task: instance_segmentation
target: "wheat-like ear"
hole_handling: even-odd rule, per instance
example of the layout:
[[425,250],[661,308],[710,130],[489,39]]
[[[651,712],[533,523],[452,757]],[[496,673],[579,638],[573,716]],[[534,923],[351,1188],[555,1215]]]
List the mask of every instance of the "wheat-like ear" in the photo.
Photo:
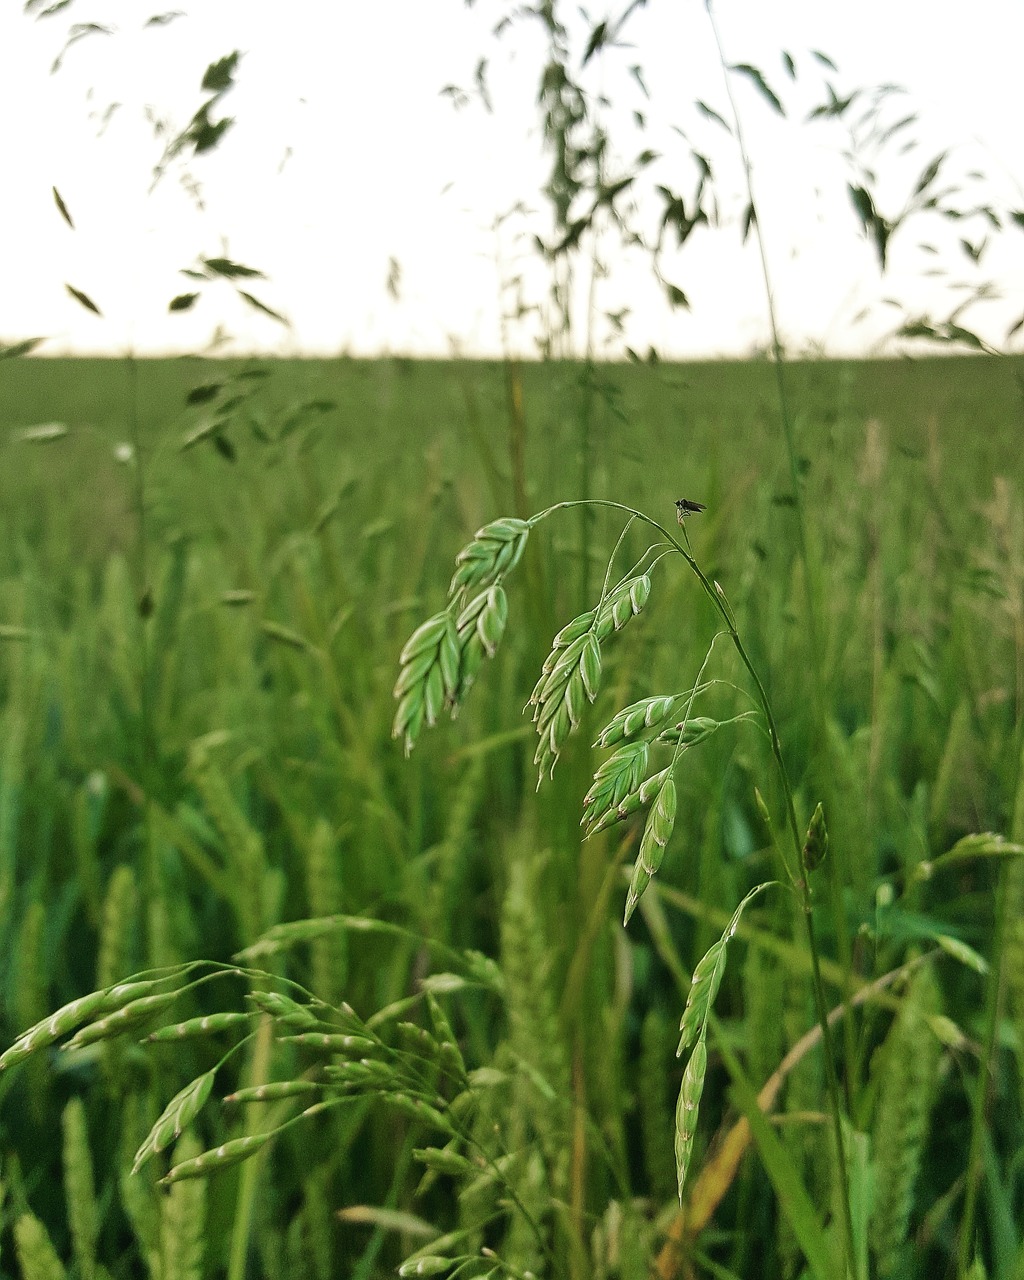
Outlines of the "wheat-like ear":
[[529,523],[518,518],[503,517],[479,529],[470,543],[459,552],[456,558],[456,570],[449,589],[450,596],[454,597],[465,591],[488,587],[513,569],[522,557],[530,530]]
[[95,1193],[95,1183],[87,1130],[84,1103],[77,1097],[70,1100],[62,1114],[64,1173],[65,1192],[75,1260],[82,1280],[92,1280],[96,1275],[96,1249],[99,1232],[99,1214]]
[[23,1280],[66,1280],[66,1272],[42,1222],[27,1210],[17,1218],[14,1224],[15,1249]]
[[[160,1280],[202,1280],[205,1243],[207,1187],[203,1179],[175,1183],[161,1202],[160,1238],[163,1266]],[[192,1135],[185,1135],[177,1144],[174,1155],[177,1164],[197,1157],[201,1146]]]
[[875,1192],[870,1234],[881,1276],[893,1275],[898,1271],[911,1215],[914,1188],[926,1143],[942,1051],[941,1046],[928,1022],[939,1010],[939,991],[930,965],[923,965],[915,975],[879,1055],[883,1071],[874,1128]]
[[207,737],[192,743],[189,759],[190,773],[209,815],[222,838],[235,891],[234,906],[240,933],[247,942],[259,937],[269,922],[266,898],[268,865],[263,837],[252,825],[233,795],[224,771],[215,757],[212,743]]

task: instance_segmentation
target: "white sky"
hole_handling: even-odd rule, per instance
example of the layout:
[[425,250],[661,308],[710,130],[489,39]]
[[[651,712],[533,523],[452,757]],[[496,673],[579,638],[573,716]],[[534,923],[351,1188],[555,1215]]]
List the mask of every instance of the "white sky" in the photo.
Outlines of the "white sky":
[[[219,324],[233,336],[225,350],[313,353],[499,354],[499,280],[522,270],[528,300],[543,301],[547,278],[529,247],[528,231],[546,230],[540,131],[535,104],[542,43],[525,28],[495,42],[490,31],[507,4],[480,0],[302,0],[288,7],[265,0],[171,0],[186,16],[146,30],[144,20],[166,6],[127,0],[78,0],[41,22],[22,14],[22,0],[0,0],[0,342],[46,334],[45,353],[201,350]],[[917,150],[880,166],[880,208],[894,213],[935,151],[950,149],[949,173],[986,172],[985,195],[1006,208],[1024,208],[1019,76],[1024,27],[1022,0],[974,0],[969,9],[950,0],[721,0],[716,9],[729,59],[756,64],[795,111],[792,125],[772,114],[747,82],[737,85],[785,339],[793,351],[870,352],[897,320],[885,297],[942,318],[956,305],[949,283],[995,280],[1005,300],[978,305],[962,318],[997,346],[1024,307],[1024,229],[995,235],[978,272],[957,245],[959,235],[978,242],[982,223],[909,226],[892,241],[892,274],[882,281],[846,196],[842,127],[796,124],[825,95],[809,49],[823,49],[839,63],[838,90],[896,80],[919,115]],[[605,121],[622,157],[649,146],[663,153],[652,178],[691,197],[694,178],[675,124],[714,162],[727,227],[699,230],[664,269],[692,300],[691,312],[669,311],[644,259],[602,242],[610,273],[594,293],[598,311],[629,307],[624,342],[677,358],[744,354],[767,341],[763,292],[752,242],[740,249],[738,223],[745,204],[733,140],[692,110],[698,96],[727,116],[721,74],[702,0],[650,0],[625,29],[633,48],[614,52],[587,78],[613,101]],[[202,99],[198,86],[207,64],[237,48],[243,52],[236,85],[217,111],[238,120],[219,149],[191,165],[204,194],[202,211],[186,193],[174,168],[151,193],[151,172],[160,152],[145,108],[183,128]],[[192,312],[168,316],[169,298],[195,287],[179,272],[200,256],[226,255],[267,273],[250,290],[291,320],[288,330],[242,305],[224,283],[210,290]],[[458,112],[438,92],[448,82],[470,87],[478,57],[489,57],[494,115],[475,103]],[[70,48],[57,75],[48,71],[73,22],[115,26],[115,35],[92,35]],[[534,351],[535,322],[527,318],[508,327],[508,342],[523,355]],[[65,282],[87,292],[104,311],[97,319],[67,296]],[[394,301],[384,288],[392,256],[401,266],[400,297]],[[645,105],[626,69],[641,63],[652,98]],[[61,220],[50,194],[58,186],[76,223],[74,232]],[[606,325],[596,324],[597,350],[622,354]],[[634,105],[649,112],[650,130],[642,139],[629,122]],[[782,48],[794,54],[801,79],[790,84],[779,61]],[[582,42],[588,29],[574,4],[564,6]],[[519,201],[535,212],[493,227]],[[922,274],[937,265],[948,273],[944,285]],[[652,226],[658,206],[647,201],[640,216]],[[930,257],[915,246],[923,238],[941,250]],[[122,104],[102,129],[103,108]]]

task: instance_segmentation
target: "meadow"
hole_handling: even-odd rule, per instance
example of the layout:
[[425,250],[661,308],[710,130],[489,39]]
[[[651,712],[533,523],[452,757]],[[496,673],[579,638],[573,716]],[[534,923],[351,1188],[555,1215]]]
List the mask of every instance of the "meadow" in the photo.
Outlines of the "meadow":
[[[627,702],[712,679],[699,712],[722,723],[756,709],[746,677],[692,573],[660,564],[646,609],[608,644],[602,688],[549,783],[537,790],[528,699],[557,630],[596,602],[623,519],[608,508],[572,509],[538,527],[508,587],[509,625],[455,720],[423,733],[408,760],[392,734],[400,651],[417,624],[443,606],[455,555],[485,522],[584,497],[624,502],[672,525],[677,497],[706,504],[685,526],[696,562],[724,591],[771,700],[802,828],[822,802],[830,845],[811,882],[845,1115],[847,1192],[858,1276],[1024,1276],[1021,1172],[1024,1130],[1024,359],[947,359],[787,365],[807,545],[801,548],[771,364],[502,365],[479,362],[3,360],[0,374],[0,1049],[65,1003],[134,974],[209,959],[224,970],[177,970],[194,985],[127,1031],[40,1050],[0,1074],[0,1276],[302,1280],[416,1274],[647,1278],[841,1276],[841,1216],[805,939],[791,894],[758,897],[738,926],[709,1032],[707,1080],[680,1210],[673,1154],[678,1028],[693,972],[749,888],[770,876],[783,799],[768,739],[754,716],[723,727],[686,753],[665,861],[626,929],[621,916],[641,830],[632,821],[581,840],[582,800],[604,755],[588,744]],[[217,1066],[211,1097],[132,1174],[133,1157],[169,1100]],[[238,1138],[253,1139],[253,1158],[163,1188],[167,1166]],[[624,533],[622,566],[636,562],[647,544],[635,524]],[[225,1105],[224,1094],[273,1084],[297,1086]],[[201,1017],[211,1022],[167,1042],[158,1028]],[[325,1109],[291,1124],[311,1098]]]

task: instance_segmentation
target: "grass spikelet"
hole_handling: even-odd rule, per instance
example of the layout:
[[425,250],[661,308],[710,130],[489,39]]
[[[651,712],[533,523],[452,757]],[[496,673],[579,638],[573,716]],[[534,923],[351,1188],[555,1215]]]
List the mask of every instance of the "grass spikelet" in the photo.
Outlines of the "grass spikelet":
[[624,925],[628,923],[639,901],[662,862],[667,844],[674,828],[677,804],[677,795],[674,780],[670,774],[659,789],[647,819],[638,854],[635,862],[624,913]]
[[14,1229],[15,1248],[23,1280],[65,1280],[66,1272],[56,1252],[43,1223],[30,1212],[24,1212],[15,1220]]
[[907,1238],[915,1186],[927,1137],[941,1056],[941,1046],[929,1027],[929,1018],[939,1012],[939,992],[930,966],[924,965],[915,974],[880,1053],[882,1072],[873,1136],[875,1172],[875,1193],[870,1235],[881,1276],[896,1274],[899,1268],[903,1244]]
[[84,1103],[77,1097],[70,1100],[62,1114],[64,1179],[67,1211],[78,1274],[84,1280],[93,1280],[96,1274],[96,1249],[99,1232],[99,1215],[95,1192],[95,1182],[89,1145]]
[[[305,847],[306,888],[311,917],[325,917],[340,913],[342,906],[341,861],[334,834],[329,823],[321,818],[316,823]],[[310,949],[311,990],[322,1000],[332,1004],[345,983],[347,963],[345,935],[341,930],[312,941]]]
[[423,726],[433,726],[444,708],[453,706],[460,679],[460,649],[456,622],[450,609],[435,615],[417,628],[404,647],[400,656],[400,671],[393,693],[398,705],[392,728],[392,738],[403,738],[406,756],[410,754]]
[[667,718],[678,699],[675,695],[660,695],[643,699],[630,705],[618,712],[603,730],[594,744],[595,748],[607,748],[646,730],[657,727]]
[[[162,1264],[161,1280],[201,1280],[203,1273],[207,1200],[206,1182],[200,1181],[176,1183],[161,1203],[160,1231]],[[175,1153],[179,1166],[196,1157],[200,1150],[198,1140],[187,1134],[177,1145]]]
[[702,1033],[696,1041],[684,1071],[676,1108],[674,1150],[677,1174],[677,1194],[682,1204],[684,1186],[691,1161],[700,1103],[706,1074],[707,1060],[706,1035]]
[[677,1173],[677,1187],[680,1204],[692,1153],[699,1106],[707,1063],[706,1035],[712,1007],[725,972],[728,944],[737,929],[744,910],[755,897],[777,882],[767,882],[750,891],[737,907],[725,931],[698,962],[691,979],[691,987],[680,1025],[680,1039],[677,1051],[679,1057],[690,1048],[690,1056],[685,1067],[676,1110],[675,1149]]
[[210,1070],[192,1081],[178,1092],[169,1102],[136,1153],[131,1171],[136,1174],[152,1156],[165,1149],[178,1138],[203,1107],[210,1096],[216,1072]]
[[47,1047],[97,1016],[117,1010],[130,1002],[148,995],[165,982],[166,978],[119,983],[104,990],[93,992],[70,1002],[48,1017],[22,1033],[18,1040],[0,1057],[0,1069],[4,1069],[24,1059],[39,1049]]
[[630,619],[640,613],[648,600],[651,588],[651,580],[647,573],[628,578],[617,585],[606,597],[598,609],[595,627],[599,639],[603,640],[613,631],[621,630]]
[[276,1135],[275,1131],[247,1136],[232,1140],[174,1165],[160,1181],[166,1186],[188,1179],[202,1178],[246,1160],[263,1148]]
[[178,991],[169,991],[133,1000],[114,1012],[81,1028],[62,1048],[68,1051],[78,1050],[92,1044],[121,1035],[163,1012],[178,998]]
[[587,824],[593,831],[609,811],[617,809],[630,793],[638,790],[647,770],[649,758],[649,745],[645,740],[622,746],[600,765],[595,774],[593,784],[584,799],[581,825]]
[[592,825],[587,832],[588,837],[625,818],[650,804],[671,776],[673,767],[669,766],[644,780],[636,790],[628,793],[617,806],[606,809],[604,813],[596,817]]
[[324,1086],[314,1081],[304,1080],[293,1080],[270,1083],[244,1088],[224,1097],[225,1104],[239,1105],[247,1103],[276,1101],[320,1092]]
[[251,1015],[242,1012],[226,1011],[222,1013],[201,1016],[159,1028],[148,1034],[146,1040],[152,1042],[172,1042],[194,1039],[203,1039],[226,1030],[231,1030],[249,1026],[252,1020]]
[[448,593],[453,597],[465,591],[487,587],[512,570],[520,560],[527,542],[530,526],[526,521],[511,517],[505,517],[494,521],[478,530],[471,542],[459,552],[456,558],[456,569]]
[[[552,775],[562,747],[570,734],[579,724],[586,701],[594,702],[600,686],[602,670],[601,649],[593,614],[585,629],[580,630],[581,618],[576,619],[556,635],[538,681],[527,704],[532,707],[539,740],[534,759],[539,771],[538,784]],[[572,639],[563,644],[565,635],[572,635]]]

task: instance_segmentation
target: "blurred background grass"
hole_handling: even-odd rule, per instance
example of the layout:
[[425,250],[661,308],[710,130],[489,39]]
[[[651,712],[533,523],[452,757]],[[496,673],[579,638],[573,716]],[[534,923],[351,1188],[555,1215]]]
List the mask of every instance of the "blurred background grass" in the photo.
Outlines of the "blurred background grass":
[[[1011,831],[1020,781],[1024,692],[1024,360],[950,359],[789,365],[822,639],[820,694],[812,694],[812,655],[770,364],[506,367],[488,363],[15,360],[0,363],[0,975],[2,1043],[64,1001],[135,970],[204,955],[224,959],[277,921],[341,911],[392,920],[437,941],[502,956],[502,912],[513,868],[526,864],[557,1003],[581,948],[587,975],[561,1013],[568,1055],[580,1055],[579,1031],[598,1028],[609,1057],[581,1053],[575,1094],[656,1211],[674,1194],[654,1145],[641,1145],[640,1056],[678,1015],[679,998],[663,952],[640,922],[620,931],[622,884],[605,912],[600,889],[621,834],[579,844],[578,813],[595,762],[584,741],[568,754],[551,787],[534,796],[532,730],[520,714],[554,631],[593,599],[621,521],[606,514],[545,523],[510,586],[510,629],[458,722],[426,736],[408,763],[390,737],[397,656],[412,627],[441,605],[455,553],[482,522],[588,493],[633,504],[666,521],[682,495],[709,506],[687,525],[698,561],[727,591],[752,657],[767,677],[803,818],[824,798],[833,840],[830,951],[845,972],[871,979],[941,932],[986,952],[992,933],[992,872],[975,866],[924,884],[914,870],[971,830]],[[112,1275],[135,1275],[146,1229],[119,1186],[121,1156],[187,1075],[182,1058],[107,1050],[4,1078],[3,1154],[12,1205],[29,1202],[66,1246],[57,1118],[69,1094],[85,1095],[106,1209],[100,1251]],[[406,1127],[371,1109],[279,1146],[257,1234],[264,1275],[370,1275],[396,1262],[381,1230],[337,1224],[332,1210],[353,1202],[416,1207]],[[680,778],[680,817],[659,880],[688,897],[670,916],[670,934],[687,966],[701,956],[744,891],[771,870],[768,836],[754,801],[754,783],[776,804],[767,742],[744,726],[693,751]],[[616,639],[589,737],[627,700],[689,687],[715,630],[695,581],[663,564],[646,615]],[[432,962],[417,942],[352,935],[302,954],[298,975],[327,1000],[347,999],[364,1015],[408,994]],[[773,1020],[767,969],[733,967],[721,1011],[763,1076],[809,1023],[809,1006],[791,993]],[[796,1273],[781,1226],[776,1251],[750,1257],[749,1206],[768,1203],[766,1186],[747,1180],[722,1210],[723,1256],[748,1275]],[[950,1096],[919,1206],[921,1216],[948,1190],[968,1137],[963,1098]],[[879,1027],[866,1018],[844,1047],[853,1104],[875,1096],[869,1060]],[[977,976],[943,969],[946,1011],[971,1036],[980,1035]],[[487,1061],[507,1030],[483,999],[463,1008],[461,1029],[478,1061]],[[228,1222],[238,1187],[232,1174],[211,1184],[211,1222]],[[1007,1151],[1021,1146],[1020,1105],[1009,1085],[1002,1093]],[[596,1158],[587,1176],[587,1204],[604,1204],[612,1181]],[[750,703],[722,685],[702,710],[734,714]],[[56,421],[69,429],[49,444],[23,438],[24,428]],[[724,644],[708,673],[743,683]],[[790,908],[764,907],[757,929],[776,930]],[[217,1274],[223,1249],[210,1231],[205,1274]],[[631,529],[621,571],[647,544]],[[135,442],[141,447],[143,522],[136,483]],[[517,511],[516,458],[529,509]],[[723,1084],[705,1123],[722,1117]],[[458,1211],[435,1199],[436,1222]]]

